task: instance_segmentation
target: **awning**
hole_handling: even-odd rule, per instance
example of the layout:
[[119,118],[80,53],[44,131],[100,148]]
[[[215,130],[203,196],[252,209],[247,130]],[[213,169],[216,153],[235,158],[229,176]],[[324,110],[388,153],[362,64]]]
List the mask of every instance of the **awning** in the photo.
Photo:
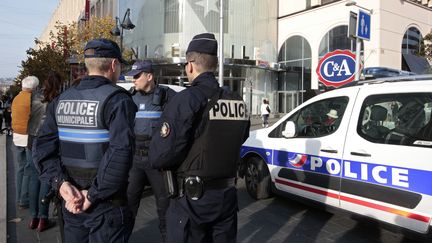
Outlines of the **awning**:
[[403,54],[403,57],[411,72],[413,72],[417,74],[424,74],[428,72],[431,68],[429,63],[426,58],[410,54]]

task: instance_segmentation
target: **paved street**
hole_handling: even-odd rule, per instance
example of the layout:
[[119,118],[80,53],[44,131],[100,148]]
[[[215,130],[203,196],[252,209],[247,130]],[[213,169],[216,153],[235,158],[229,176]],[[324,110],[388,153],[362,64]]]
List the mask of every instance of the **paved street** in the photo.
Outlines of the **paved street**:
[[[394,228],[390,230],[382,228],[372,221],[361,219],[340,211],[329,212],[311,207],[286,198],[276,197],[265,200],[257,201],[250,198],[246,191],[243,180],[239,180],[238,188],[239,202],[238,242],[300,242],[304,243],[311,242],[386,242],[391,243],[416,242],[404,235],[396,232]],[[44,232],[40,233],[28,229],[29,214],[28,210],[18,210],[15,205],[15,189],[13,160],[11,150],[11,139],[7,138],[6,143],[7,154],[8,204],[7,227],[9,243],[18,243],[37,242],[50,243],[59,242],[59,227],[54,227]],[[157,224],[158,225],[154,199],[148,190],[142,200],[134,232],[130,239],[130,243],[147,242],[160,242]],[[253,130],[261,125],[254,122]],[[272,118],[271,122],[277,120]]]

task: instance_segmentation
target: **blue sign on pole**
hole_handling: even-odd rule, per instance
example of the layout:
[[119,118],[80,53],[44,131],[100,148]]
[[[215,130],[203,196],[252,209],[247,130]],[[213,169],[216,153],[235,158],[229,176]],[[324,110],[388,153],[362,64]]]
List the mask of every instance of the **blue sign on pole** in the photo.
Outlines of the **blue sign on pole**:
[[366,40],[370,40],[371,24],[371,15],[365,11],[359,10],[359,12],[357,18],[357,29],[356,34],[358,38]]

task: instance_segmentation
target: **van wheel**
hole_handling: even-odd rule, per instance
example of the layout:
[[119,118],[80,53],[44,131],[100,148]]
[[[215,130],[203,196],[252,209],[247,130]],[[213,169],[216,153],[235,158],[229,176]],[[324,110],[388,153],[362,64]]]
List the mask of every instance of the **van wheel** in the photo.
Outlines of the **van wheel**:
[[255,199],[263,199],[271,197],[271,180],[269,171],[267,166],[262,159],[256,157],[252,157],[247,161],[246,168],[245,178],[246,188],[250,196]]

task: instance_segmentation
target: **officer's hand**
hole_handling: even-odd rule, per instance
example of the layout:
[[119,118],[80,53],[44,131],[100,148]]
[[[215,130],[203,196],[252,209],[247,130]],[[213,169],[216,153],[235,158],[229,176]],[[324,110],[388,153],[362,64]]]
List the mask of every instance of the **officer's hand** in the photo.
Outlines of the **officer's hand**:
[[78,203],[76,203],[72,201],[66,201],[65,206],[65,207],[69,212],[74,214],[78,214],[82,212],[81,210],[82,206],[82,201],[81,201]]
[[88,190],[82,190],[81,193],[82,194],[84,199],[81,210],[82,210],[82,212],[86,211],[91,205],[91,203],[88,199],[87,196]]
[[61,196],[68,204],[68,202],[74,204],[81,204],[83,199],[83,197],[81,193],[76,187],[69,183],[69,182],[66,181],[62,183],[59,190]]

